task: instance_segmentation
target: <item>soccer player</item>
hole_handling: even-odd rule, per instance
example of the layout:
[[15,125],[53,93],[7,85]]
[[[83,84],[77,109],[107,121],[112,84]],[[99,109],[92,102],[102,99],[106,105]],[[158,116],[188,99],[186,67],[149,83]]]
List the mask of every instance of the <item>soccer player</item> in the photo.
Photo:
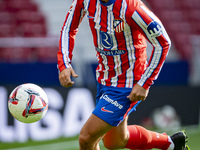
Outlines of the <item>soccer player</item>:
[[[62,86],[66,87],[70,87],[75,83],[71,80],[71,76],[78,77],[71,65],[72,57],[72,52],[74,47],[75,37],[79,26],[84,16],[87,16],[93,37],[94,46],[97,54],[98,64],[96,71],[97,87],[96,106],[92,114],[82,128],[79,137],[80,150],[99,150],[99,141],[103,139],[104,146],[109,149],[120,149],[124,148],[133,149],[149,149],[156,148],[164,150],[180,150],[187,149],[186,143],[187,137],[184,132],[180,131],[171,136],[154,132],[137,125],[127,125],[128,115],[135,110],[136,106],[148,96],[149,89],[153,82],[157,77],[162,67],[170,48],[171,42],[160,20],[139,0],[74,0],[68,12],[60,35],[59,50],[57,54],[59,74],[59,79]],[[146,39],[150,42],[153,47],[152,54],[148,63],[146,53]]]

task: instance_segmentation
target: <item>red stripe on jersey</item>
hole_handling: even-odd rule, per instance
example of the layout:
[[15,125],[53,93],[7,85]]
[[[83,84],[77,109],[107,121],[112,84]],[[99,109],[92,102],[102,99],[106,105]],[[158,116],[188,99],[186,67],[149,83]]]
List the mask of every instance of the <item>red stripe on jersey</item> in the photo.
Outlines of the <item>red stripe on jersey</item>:
[[97,1],[91,0],[90,1],[88,8],[88,14],[89,12],[88,17],[88,18],[90,26],[91,31],[93,36],[93,41],[96,48],[97,46],[97,35],[96,31],[94,27],[95,27],[94,17],[96,12],[96,9]]
[[122,19],[118,16],[120,16],[120,12],[123,0],[116,0],[113,6],[113,12],[115,16],[115,19]]
[[[109,71],[108,78],[107,80],[106,78],[106,86],[111,86],[111,81],[110,83],[112,77],[113,78],[116,74],[114,68],[115,66],[113,56],[107,56],[108,61],[109,60],[108,64],[109,62],[109,68],[108,73]],[[113,61],[110,61],[111,60]]]
[[101,19],[100,25],[101,27],[101,31],[107,32],[107,29],[108,17],[107,7],[106,6],[102,6],[101,9],[101,17],[100,15]]
[[133,69],[134,75],[134,81],[139,81],[141,77],[141,76],[144,72],[145,71],[147,66],[146,61],[147,57],[146,50],[146,40],[147,39],[143,38],[142,34],[137,31],[136,30],[132,28],[132,30],[133,34],[139,35],[138,36],[137,38],[141,39],[139,40],[135,40],[133,35],[133,39],[133,40],[135,48],[135,55],[136,59],[134,65],[134,71]]

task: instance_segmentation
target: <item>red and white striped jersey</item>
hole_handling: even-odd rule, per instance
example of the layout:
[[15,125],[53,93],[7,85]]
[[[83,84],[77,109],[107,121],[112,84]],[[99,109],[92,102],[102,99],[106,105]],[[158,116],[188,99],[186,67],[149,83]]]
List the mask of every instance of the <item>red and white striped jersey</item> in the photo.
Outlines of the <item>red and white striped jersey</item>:
[[[170,48],[171,42],[160,20],[139,0],[110,0],[106,3],[104,3],[99,0],[74,0],[67,15],[61,32],[59,46],[59,50],[57,55],[58,59],[58,64],[59,72],[66,68],[71,67],[72,53],[74,46],[75,36],[78,30],[78,28],[84,16],[88,16],[89,23],[93,36],[94,45],[97,52],[98,64],[96,71],[96,79],[100,84],[108,86],[132,88],[134,83],[137,83],[147,89],[153,84],[153,82],[157,77],[161,69]],[[147,64],[146,47],[146,38],[153,46],[152,54],[148,63]]]

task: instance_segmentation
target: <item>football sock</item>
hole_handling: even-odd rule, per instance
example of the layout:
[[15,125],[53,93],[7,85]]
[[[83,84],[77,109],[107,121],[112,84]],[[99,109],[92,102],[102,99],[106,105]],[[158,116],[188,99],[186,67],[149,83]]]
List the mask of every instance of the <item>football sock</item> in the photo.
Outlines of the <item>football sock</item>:
[[174,144],[170,136],[168,136],[168,139],[171,144],[170,145],[168,149],[169,150],[174,150],[175,145]]
[[129,139],[125,148],[134,149],[149,149],[156,148],[164,150],[167,150],[171,144],[169,137],[166,133],[162,134],[148,130],[140,126],[136,125],[130,125],[132,126],[128,126],[129,136],[130,134]]

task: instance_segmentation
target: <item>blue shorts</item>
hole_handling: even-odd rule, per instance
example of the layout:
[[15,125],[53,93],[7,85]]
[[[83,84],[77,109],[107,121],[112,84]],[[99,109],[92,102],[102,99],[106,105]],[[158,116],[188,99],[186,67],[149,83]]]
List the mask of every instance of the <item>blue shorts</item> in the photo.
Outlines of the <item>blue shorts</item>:
[[113,126],[118,126],[131,112],[136,111],[136,108],[137,106],[141,101],[134,102],[130,101],[127,97],[130,93],[132,89],[130,88],[122,88],[107,86],[102,85],[98,83],[97,84],[97,90],[96,103],[96,107],[93,112],[93,114],[100,118],[109,124]]

